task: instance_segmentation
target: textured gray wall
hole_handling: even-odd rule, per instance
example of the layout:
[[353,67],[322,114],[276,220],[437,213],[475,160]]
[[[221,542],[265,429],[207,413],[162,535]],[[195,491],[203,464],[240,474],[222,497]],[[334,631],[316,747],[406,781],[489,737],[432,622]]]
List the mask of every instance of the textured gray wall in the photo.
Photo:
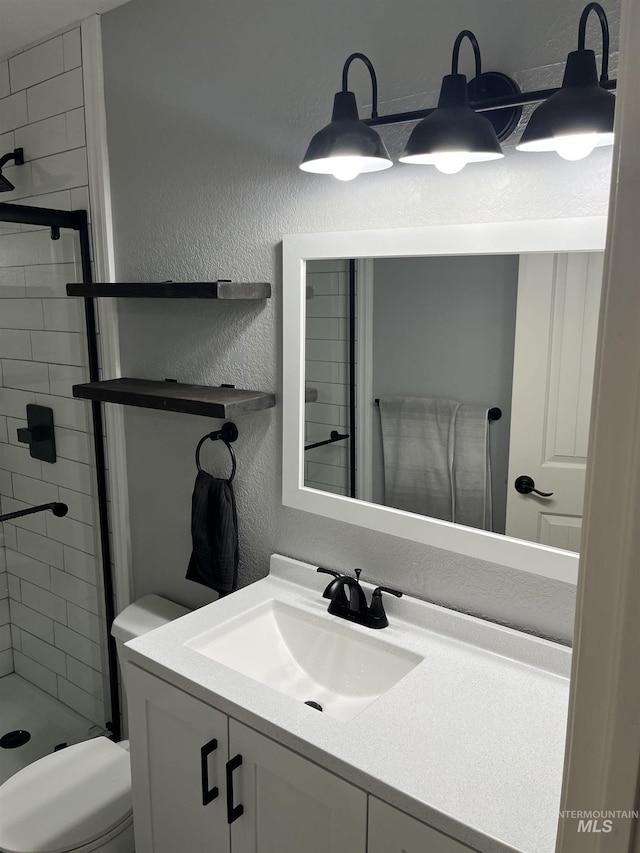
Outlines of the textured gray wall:
[[[272,390],[281,389],[281,236],[288,233],[604,214],[607,204],[611,152],[599,150],[585,161],[569,164],[554,156],[509,153],[505,161],[469,167],[454,177],[404,165],[345,184],[296,169],[311,134],[327,122],[345,57],[356,49],[369,55],[378,70],[382,113],[410,103],[432,103],[442,75],[448,71],[453,40],[460,29],[471,28],[480,40],[484,68],[516,73],[524,83],[553,84],[561,77],[560,63],[575,45],[582,0],[507,0],[442,2],[391,0],[135,0],[103,16],[106,98],[118,275],[120,279],[271,280],[275,296],[264,307],[187,302],[121,301],[120,308],[123,374]],[[244,584],[264,575],[272,551],[335,567],[363,566],[365,576],[448,605],[567,640],[571,636],[575,592],[568,586],[281,507],[280,484],[280,408],[239,419],[237,494],[241,526]],[[157,591],[193,606],[211,599],[206,590],[183,580],[189,553],[189,515],[195,442],[213,424],[203,419],[130,409],[126,419],[135,592]],[[350,82],[364,105],[369,98],[365,71],[354,66]],[[393,155],[398,156],[407,128],[384,131]],[[615,50],[617,46],[618,1],[608,3]],[[222,447],[210,447],[211,467],[227,465]],[[470,70],[469,56],[464,52],[461,70]]]

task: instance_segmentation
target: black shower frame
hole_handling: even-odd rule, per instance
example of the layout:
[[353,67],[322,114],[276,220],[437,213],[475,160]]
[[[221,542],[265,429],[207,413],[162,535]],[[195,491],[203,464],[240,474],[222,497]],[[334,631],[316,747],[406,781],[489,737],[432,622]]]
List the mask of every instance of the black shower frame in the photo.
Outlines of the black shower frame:
[[[111,634],[111,628],[115,615],[114,587],[111,566],[111,548],[109,534],[106,474],[104,442],[104,425],[101,404],[92,400],[93,441],[95,454],[99,523],[106,632],[111,720],[105,724],[115,741],[121,740],[119,689],[117,674],[117,651],[115,641]],[[87,211],[83,210],[66,211],[0,202],[0,221],[40,226],[50,228],[53,241],[59,239],[61,227],[78,232],[79,237],[82,277],[83,283],[90,284],[93,280],[91,262],[91,252]],[[90,382],[98,382],[100,377],[95,307],[92,297],[85,297],[84,302],[89,372]]]

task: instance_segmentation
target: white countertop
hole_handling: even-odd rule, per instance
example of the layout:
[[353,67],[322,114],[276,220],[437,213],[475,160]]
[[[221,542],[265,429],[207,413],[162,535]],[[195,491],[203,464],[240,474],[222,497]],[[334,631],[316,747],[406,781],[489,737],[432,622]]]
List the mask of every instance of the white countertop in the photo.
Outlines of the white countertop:
[[421,654],[425,659],[381,697],[348,722],[338,721],[201,655],[184,644],[192,638],[273,598],[307,612],[344,622],[326,613],[328,603],[321,594],[329,579],[305,563],[273,555],[269,577],[127,643],[131,661],[228,714],[437,829],[485,853],[553,853],[559,809],[568,701],[571,652],[568,648],[405,596],[401,599],[383,596],[390,624],[380,632],[348,623],[351,629]]

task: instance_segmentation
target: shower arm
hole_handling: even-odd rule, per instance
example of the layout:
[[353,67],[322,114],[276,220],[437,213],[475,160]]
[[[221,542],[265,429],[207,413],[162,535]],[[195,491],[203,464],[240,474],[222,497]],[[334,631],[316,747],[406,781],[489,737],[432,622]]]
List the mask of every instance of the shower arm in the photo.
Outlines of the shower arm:
[[22,510],[17,511],[3,515],[0,515],[0,523],[32,514],[48,510],[51,510],[55,516],[62,517],[66,515],[68,511],[68,507],[66,504],[57,502],[52,502],[50,503],[41,505]]

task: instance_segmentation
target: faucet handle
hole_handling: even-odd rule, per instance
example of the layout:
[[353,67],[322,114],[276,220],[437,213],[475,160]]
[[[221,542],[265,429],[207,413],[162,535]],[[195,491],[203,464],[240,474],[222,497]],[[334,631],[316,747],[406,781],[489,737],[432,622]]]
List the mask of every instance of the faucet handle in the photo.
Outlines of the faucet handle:
[[323,573],[331,575],[335,578],[339,578],[341,575],[340,573],[333,570],[322,567],[317,567],[316,572],[319,573]]
[[402,597],[403,593],[397,590],[379,585],[373,592],[371,601],[370,610],[371,628],[382,628],[387,627],[389,623],[387,618],[382,599],[382,592],[391,594],[397,597]]

